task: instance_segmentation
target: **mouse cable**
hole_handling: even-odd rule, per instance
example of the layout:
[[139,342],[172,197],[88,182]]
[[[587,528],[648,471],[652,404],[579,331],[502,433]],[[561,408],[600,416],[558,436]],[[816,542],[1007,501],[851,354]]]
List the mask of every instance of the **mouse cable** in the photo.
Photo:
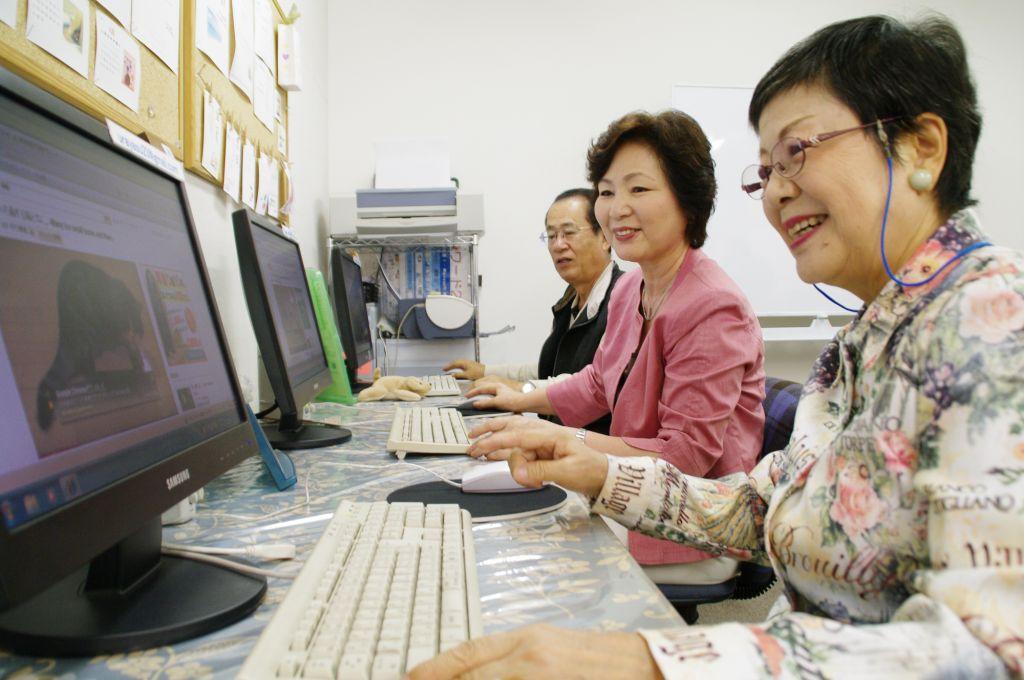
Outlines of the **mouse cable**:
[[447,478],[440,474],[424,466],[405,460],[401,460],[400,462],[423,470],[437,477],[442,481],[452,486],[461,489],[463,485],[459,483]]
[[255,544],[237,548],[226,548],[199,546],[171,543],[164,543],[163,547],[184,552],[192,552],[216,555],[240,555],[257,560],[289,560],[294,558],[296,553],[296,546],[288,543]]
[[295,579],[297,574],[265,569],[254,567],[231,560],[206,554],[189,551],[184,551],[172,549],[165,546],[161,551],[164,555],[179,557],[212,564],[243,573],[285,579]]

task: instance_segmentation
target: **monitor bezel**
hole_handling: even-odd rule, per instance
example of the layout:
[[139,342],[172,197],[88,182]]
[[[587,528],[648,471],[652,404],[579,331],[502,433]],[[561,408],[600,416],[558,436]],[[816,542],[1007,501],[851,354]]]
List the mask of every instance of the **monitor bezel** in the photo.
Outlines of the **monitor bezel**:
[[294,249],[302,270],[302,279],[311,314],[313,310],[313,304],[300,247],[298,243],[284,235],[281,229],[271,220],[244,207],[232,214],[243,289],[250,317],[266,373],[282,416],[282,423],[287,421],[286,415],[301,421],[301,407],[307,403],[332,384],[328,361],[319,332],[315,334],[324,368],[298,384],[293,381],[275,329],[269,294],[265,285],[255,245],[253,230],[260,229],[287,244]]
[[137,165],[140,172],[148,172],[172,182],[180,198],[190,242],[212,319],[212,323],[227,370],[239,423],[221,433],[11,530],[0,522],[0,612],[22,602],[80,569],[100,554],[160,516],[166,510],[258,451],[254,434],[248,422],[242,394],[183,181],[144,162],[113,144],[102,124],[53,95],[21,79],[18,75],[0,66],[0,94]]
[[[344,281],[344,275],[341,270],[344,266],[342,260],[347,261],[355,270],[361,285],[362,281],[362,272],[361,265],[339,247],[335,246],[332,250],[330,260],[331,295],[335,316],[345,355],[345,362],[350,382],[354,386],[357,382],[359,366],[363,365],[358,350],[358,344],[352,319],[352,311],[348,298],[348,291]],[[369,336],[369,343],[366,351],[367,359],[372,362],[374,357],[373,334],[366,309],[365,298],[360,287],[360,305],[363,317],[367,320],[366,324]]]

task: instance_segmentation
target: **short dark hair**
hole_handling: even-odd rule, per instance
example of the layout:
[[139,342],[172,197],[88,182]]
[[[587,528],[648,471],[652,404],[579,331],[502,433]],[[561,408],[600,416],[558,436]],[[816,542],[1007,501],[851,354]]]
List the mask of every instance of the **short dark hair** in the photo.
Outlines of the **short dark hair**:
[[572,188],[562,192],[554,198],[551,204],[552,206],[561,201],[573,198],[579,198],[584,199],[587,203],[587,220],[595,234],[600,232],[600,226],[596,218],[595,205],[596,192],[590,188]]
[[707,222],[714,209],[717,187],[710,144],[700,126],[692,117],[678,110],[667,110],[656,114],[643,111],[632,112],[615,121],[592,143],[587,155],[588,179],[595,187],[607,172],[618,150],[628,142],[638,142],[648,147],[657,157],[670,185],[675,199],[686,219],[685,239],[691,247],[696,249],[702,247],[707,237]]
[[793,47],[761,78],[754,91],[748,113],[750,122],[756,132],[764,108],[777,96],[798,86],[818,84],[826,88],[855,113],[861,123],[892,117],[899,118],[885,125],[890,141],[916,129],[916,116],[926,112],[934,113],[944,120],[948,131],[947,159],[936,186],[939,208],[947,216],[976,202],[970,196],[973,159],[983,120],[977,106],[975,86],[969,71],[964,43],[956,28],[944,17],[934,15],[907,24],[888,16],[871,16],[834,23],[819,30]]

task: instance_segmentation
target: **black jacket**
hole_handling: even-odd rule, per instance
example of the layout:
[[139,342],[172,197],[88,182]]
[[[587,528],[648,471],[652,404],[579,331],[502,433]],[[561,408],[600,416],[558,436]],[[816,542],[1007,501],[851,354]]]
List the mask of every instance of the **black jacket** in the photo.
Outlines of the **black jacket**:
[[[608,313],[608,305],[614,286],[623,273],[614,263],[610,283],[596,315],[591,318],[580,318],[576,324],[570,327],[572,315],[572,303],[575,293],[571,285],[560,300],[552,307],[553,319],[552,331],[543,345],[538,364],[538,375],[541,380],[566,373],[576,373],[591,363],[605,331]],[[608,434],[611,418],[609,414],[587,425],[586,429],[604,434]],[[552,421],[559,422],[556,417],[551,417]]]

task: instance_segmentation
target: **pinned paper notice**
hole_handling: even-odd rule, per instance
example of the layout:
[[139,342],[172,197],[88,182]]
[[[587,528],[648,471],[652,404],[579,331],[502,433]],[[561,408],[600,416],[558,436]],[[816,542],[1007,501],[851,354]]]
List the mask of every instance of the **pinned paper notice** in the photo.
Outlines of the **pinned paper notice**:
[[267,214],[277,220],[279,216],[280,178],[278,161],[273,157],[269,157],[267,163],[267,179],[268,183],[267,192]]
[[265,125],[269,131],[274,132],[274,116],[276,89],[274,85],[274,78],[267,66],[262,61],[256,60],[254,67],[254,78],[253,101],[254,112],[258,120]]
[[201,165],[215,178],[219,180],[221,176],[224,146],[224,122],[220,103],[204,89],[203,96],[204,103],[203,112],[203,141]]
[[196,28],[195,43],[197,48],[206,54],[223,74],[227,75],[229,71],[229,15],[230,9],[228,0],[196,0]]
[[223,190],[237,203],[240,197],[241,167],[242,162],[241,153],[242,144],[240,135],[232,125],[228,125],[226,131]]
[[273,0],[254,0],[254,47],[255,53],[268,67],[273,75],[276,72],[275,28],[273,10]]
[[140,49],[137,42],[119,25],[101,12],[96,12],[96,26],[97,36],[94,80],[97,86],[109,93],[134,111],[138,111],[141,74]]
[[379,189],[441,187],[451,187],[450,157],[447,142],[443,140],[421,139],[423,140],[386,140],[376,142],[375,188]]
[[17,8],[18,4],[17,0],[0,0],[0,20],[12,27],[16,27],[17,13]]
[[177,74],[179,69],[180,18],[180,0],[133,0],[131,26],[132,34],[169,67],[173,73]]
[[242,161],[242,171],[241,202],[250,208],[255,209],[256,205],[257,161],[255,147],[250,141],[246,140],[243,146]]
[[253,78],[255,54],[253,44],[253,0],[232,0],[232,19],[235,41],[234,52],[230,69],[230,80],[237,85],[251,102],[253,98]]
[[268,157],[260,151],[257,163],[257,172],[258,176],[255,212],[266,215],[269,201],[269,191],[270,185]]
[[90,41],[90,5],[88,0],[29,0],[27,12],[26,38],[62,61],[83,76],[88,76],[88,68]]
[[106,9],[120,24],[126,28],[131,28],[131,0],[98,0],[98,3]]

